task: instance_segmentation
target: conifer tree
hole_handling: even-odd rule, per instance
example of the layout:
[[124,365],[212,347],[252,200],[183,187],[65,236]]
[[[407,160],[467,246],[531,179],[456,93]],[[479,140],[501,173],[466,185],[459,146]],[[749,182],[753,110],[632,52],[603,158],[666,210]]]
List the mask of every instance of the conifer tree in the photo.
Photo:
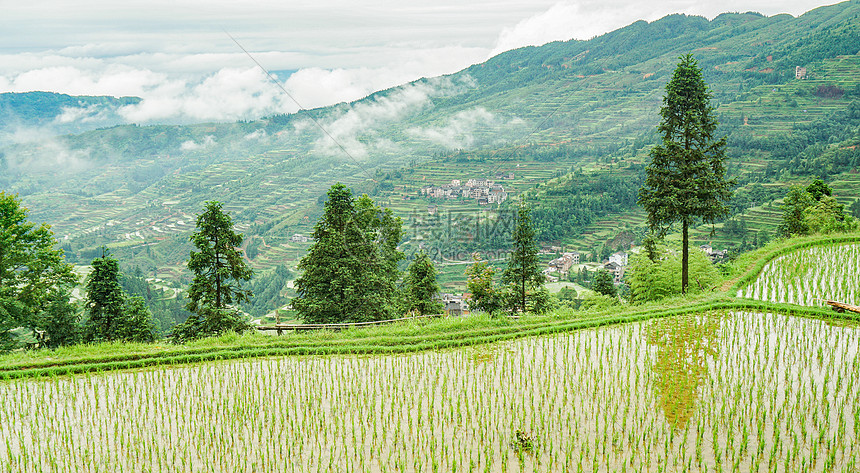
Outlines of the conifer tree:
[[41,314],[41,320],[39,325],[46,333],[46,346],[53,348],[75,344],[81,342],[82,328],[80,324],[80,314],[78,306],[70,302],[70,292],[58,292],[51,295],[47,306]]
[[639,202],[647,212],[650,229],[659,237],[664,237],[672,224],[680,221],[682,229],[682,292],[686,293],[688,282],[689,244],[688,233],[689,227],[700,219],[709,224],[729,214],[728,204],[733,183],[725,178],[724,155],[726,138],[717,139],[715,135],[718,124],[710,101],[711,95],[702,77],[701,71],[692,55],[682,56],[667,86],[660,113],[661,120],[658,129],[663,142],[650,150],[651,161],[646,168],[646,180],[639,192]]
[[600,268],[595,274],[591,289],[603,295],[614,297],[616,296],[617,292],[614,282],[614,277],[610,272]]
[[191,235],[190,240],[198,251],[192,251],[186,265],[195,275],[189,288],[187,309],[195,313],[203,304],[218,309],[226,309],[230,304],[246,301],[251,296],[250,291],[241,288],[241,282],[250,280],[253,272],[243,259],[241,247],[243,235],[234,232],[231,217],[222,211],[222,204],[217,201],[205,202],[205,210],[197,219],[197,231]]
[[86,284],[87,295],[85,301],[88,317],[85,326],[85,340],[90,342],[99,341],[110,341],[121,339],[121,329],[124,325],[124,312],[125,296],[119,281],[120,275],[118,261],[103,250],[102,257],[94,259],[92,263],[92,271],[89,275]]
[[512,238],[514,247],[502,276],[502,282],[510,287],[511,291],[510,298],[511,309],[515,312],[519,310],[525,312],[527,308],[527,294],[530,289],[542,287],[545,277],[541,271],[537,245],[535,241],[535,232],[531,225],[530,209],[525,202],[521,202],[517,210],[517,225]]
[[192,313],[186,321],[174,327],[171,336],[178,341],[194,338],[216,335],[227,331],[242,331],[250,327],[234,305],[248,300],[252,295],[250,290],[242,288],[241,283],[250,280],[253,272],[243,258],[240,246],[243,240],[242,234],[234,232],[231,217],[223,212],[221,203],[217,201],[205,202],[204,212],[197,217],[197,231],[190,236],[190,240],[198,250],[191,252],[186,266],[195,274],[188,291],[189,302],[185,307]]
[[401,221],[393,216],[390,210],[378,208],[366,194],[356,200],[351,190],[337,182],[328,192],[323,215],[313,230],[314,243],[298,265],[303,274],[294,282],[298,295],[291,303],[306,323],[331,323],[373,321],[391,318],[395,313],[396,282],[399,277],[397,263],[404,255],[396,248],[402,238]]
[[409,266],[407,270],[406,283],[406,287],[409,309],[415,310],[421,315],[440,313],[443,309],[441,301],[435,298],[440,292],[440,287],[437,281],[436,274],[436,269],[428,255],[422,250]]
[[120,329],[120,337],[124,340],[132,342],[151,342],[155,341],[155,337],[156,327],[150,310],[146,307],[145,302],[141,296],[126,297],[124,309],[124,324]]

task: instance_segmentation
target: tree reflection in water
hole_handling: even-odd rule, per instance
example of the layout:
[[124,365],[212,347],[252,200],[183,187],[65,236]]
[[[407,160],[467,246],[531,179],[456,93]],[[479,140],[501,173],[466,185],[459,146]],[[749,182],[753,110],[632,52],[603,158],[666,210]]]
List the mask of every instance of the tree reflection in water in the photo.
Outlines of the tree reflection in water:
[[656,349],[656,357],[651,365],[654,383],[658,396],[658,403],[661,407],[668,422],[676,429],[684,428],[695,411],[695,406],[698,395],[698,387],[708,374],[708,359],[718,357],[720,320],[717,316],[710,314],[697,314],[656,319],[649,323],[647,331],[647,344]]

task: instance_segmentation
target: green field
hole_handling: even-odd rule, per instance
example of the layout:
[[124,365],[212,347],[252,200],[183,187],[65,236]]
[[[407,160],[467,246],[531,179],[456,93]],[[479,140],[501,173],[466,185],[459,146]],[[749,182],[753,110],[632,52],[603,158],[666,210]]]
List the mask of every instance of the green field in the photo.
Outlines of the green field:
[[[856,267],[858,235],[780,240],[738,259],[723,287],[728,292],[692,299],[678,298],[645,305],[615,307],[601,311],[560,311],[544,316],[490,318],[484,315],[409,322],[379,328],[273,336],[232,334],[176,346],[153,344],[106,344],[10,353],[0,357],[0,420],[6,428],[0,431],[0,462],[7,471],[137,471],[144,463],[154,469],[296,471],[625,471],[855,471],[860,460],[860,397],[856,386],[860,364],[860,315],[819,309],[814,290],[832,288],[838,292],[820,295],[844,298],[853,294],[842,289],[854,285],[833,261]],[[767,295],[776,286],[778,300]]]

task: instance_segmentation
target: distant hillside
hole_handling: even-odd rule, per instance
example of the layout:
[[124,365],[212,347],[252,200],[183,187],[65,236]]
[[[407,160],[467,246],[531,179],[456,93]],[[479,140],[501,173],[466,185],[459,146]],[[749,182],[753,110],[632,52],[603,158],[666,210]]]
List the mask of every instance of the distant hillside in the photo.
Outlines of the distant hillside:
[[115,113],[118,108],[139,103],[140,99],[135,97],[75,96],[46,92],[26,92],[24,93],[0,93],[0,138],[5,133],[10,133],[20,128],[48,128],[59,133],[78,133],[100,127],[116,125],[124,121]]
[[[471,216],[473,222],[494,216],[475,199],[429,199],[420,195],[421,186],[471,178],[498,179],[514,197],[525,192],[534,204],[541,240],[586,249],[628,239],[643,230],[643,215],[636,209],[634,196],[649,147],[653,144],[664,87],[681,53],[694,53],[714,94],[723,132],[729,136],[729,170],[739,181],[734,218],[753,230],[773,228],[779,198],[788,183],[805,181],[819,175],[831,181],[846,204],[858,195],[860,179],[853,179],[858,166],[860,78],[860,0],[816,9],[799,17],[730,12],[712,20],[675,14],[650,23],[641,21],[588,41],[569,41],[513,50],[446,77],[424,79],[380,92],[353,103],[245,122],[172,126],[118,126],[27,144],[7,145],[0,150],[0,187],[20,193],[34,220],[50,222],[71,256],[87,261],[101,244],[108,244],[119,257],[143,267],[146,272],[177,280],[186,276],[182,265],[188,253],[187,237],[204,200],[221,200],[253,247],[252,265],[261,270],[294,265],[308,245],[289,239],[295,233],[309,233],[320,212],[325,190],[340,180],[392,208],[408,224],[406,248],[416,248],[441,234],[451,262],[467,257],[470,244],[489,251],[504,240],[465,241],[454,234],[472,223],[454,219],[425,220],[430,204],[439,215]],[[743,239],[736,226],[718,236],[720,243],[733,244]],[[799,66],[807,71],[802,79],[794,76]],[[708,239],[703,228],[695,237]]]

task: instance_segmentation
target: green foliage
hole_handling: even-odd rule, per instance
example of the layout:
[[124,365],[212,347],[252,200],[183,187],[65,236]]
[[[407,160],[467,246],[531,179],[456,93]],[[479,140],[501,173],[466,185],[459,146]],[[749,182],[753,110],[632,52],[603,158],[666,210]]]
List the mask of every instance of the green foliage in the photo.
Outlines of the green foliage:
[[185,306],[184,298],[176,291],[170,292],[153,286],[145,279],[141,269],[137,267],[131,270],[121,272],[120,283],[124,292],[131,297],[139,296],[143,299],[152,316],[158,338],[167,336],[175,325],[183,322],[190,316]]
[[815,179],[806,189],[810,194],[816,201],[820,201],[824,196],[832,196],[832,189],[820,179]]
[[804,209],[803,214],[804,224],[808,228],[809,232],[814,233],[828,234],[833,233],[843,233],[856,230],[858,226],[856,220],[851,216],[846,216],[844,212],[844,206],[836,201],[836,199],[828,195],[823,195],[816,203]]
[[126,297],[123,309],[123,315],[125,323],[121,326],[117,337],[125,341],[141,343],[151,342],[155,341],[156,327],[152,315],[147,307],[143,298],[139,296]]
[[580,306],[580,310],[585,311],[601,311],[609,309],[619,304],[617,297],[610,296],[598,293],[593,293],[586,296],[582,301]]
[[397,248],[402,237],[401,220],[392,216],[391,210],[378,207],[365,194],[356,201],[351,190],[339,183],[332,186],[324,206],[324,213],[314,228],[314,243],[298,265],[303,274],[294,283],[299,295],[291,302],[306,323],[330,323],[382,320],[394,317],[397,293],[396,282],[399,277],[397,264],[404,256]]
[[198,306],[197,310],[189,315],[188,319],[184,322],[175,326],[171,332],[171,338],[178,343],[186,342],[196,339],[217,336],[232,332],[241,333],[252,329],[246,317],[234,308],[219,308],[207,304]]
[[46,308],[41,312],[39,325],[45,332],[46,346],[50,348],[78,344],[82,339],[81,313],[76,304],[71,303],[69,293],[56,292],[52,295]]
[[555,296],[561,301],[572,301],[577,299],[578,295],[577,291],[573,287],[567,286],[563,286]]
[[469,304],[471,311],[482,311],[492,315],[501,310],[503,299],[502,295],[497,291],[494,286],[495,269],[486,262],[482,260],[479,253],[473,253],[473,264],[468,267],[466,271],[467,279],[467,289],[472,295]]
[[289,303],[289,297],[286,292],[288,283],[294,276],[286,265],[278,265],[272,269],[259,273],[255,273],[252,279],[248,282],[248,287],[254,295],[252,299],[242,304],[242,308],[252,316],[259,317],[265,314],[281,308]]
[[545,314],[553,311],[558,307],[557,300],[551,296],[547,288],[542,285],[531,290],[528,295],[528,304],[527,308],[529,312],[536,314]]
[[601,269],[596,272],[591,288],[596,292],[603,295],[614,297],[618,294],[614,282],[614,276],[608,271]]
[[191,235],[190,240],[198,251],[192,251],[187,262],[188,269],[194,273],[194,278],[189,288],[187,309],[193,313],[203,306],[210,306],[216,309],[226,309],[229,305],[246,301],[251,297],[251,291],[241,288],[241,281],[248,281],[254,273],[242,257],[240,246],[243,240],[243,236],[234,232],[232,219],[222,211],[222,204],[217,201],[205,202],[205,211],[197,217],[197,231]]
[[860,199],[855,199],[851,204],[849,207],[850,213],[851,211],[851,216],[855,218],[860,218]]
[[840,204],[832,197],[830,188],[820,180],[816,180],[806,188],[799,185],[792,185],[783,201],[782,208],[783,213],[782,220],[777,230],[777,236],[784,237],[807,235],[813,233],[820,233],[825,234],[851,231],[857,228],[857,221],[850,215],[845,215],[844,206]]
[[727,203],[731,197],[732,181],[726,179],[724,161],[726,138],[716,139],[717,122],[708,89],[702,77],[702,72],[692,55],[683,56],[666,88],[666,92],[660,112],[661,120],[658,129],[663,142],[650,150],[651,161],[646,168],[646,180],[639,193],[639,202],[647,212],[650,229],[662,238],[673,223],[680,221],[682,225],[682,265],[681,270],[682,292],[686,292],[688,284],[688,227],[699,219],[709,224],[728,215],[729,209]]
[[531,223],[530,208],[525,202],[521,202],[517,210],[517,224],[512,238],[514,246],[505,269],[502,275],[502,283],[508,285],[512,297],[509,298],[509,307],[512,312],[527,311],[527,295],[529,291],[540,288],[545,280],[538,257],[538,249],[535,239],[535,233]]
[[17,196],[0,191],[0,351],[12,347],[12,341],[7,330],[20,326],[37,328],[39,322],[37,316],[60,294],[64,294],[78,279],[72,270],[72,266],[64,261],[62,249],[56,248],[56,241],[49,225],[43,224],[38,226],[27,220],[28,209],[22,206]]
[[[113,341],[140,342],[151,342],[155,340],[156,329],[154,320],[142,297],[138,296],[128,297],[122,289],[118,261],[107,254],[92,261],[93,270],[88,277],[86,285],[87,293],[85,304],[88,316],[83,328],[83,340],[90,342]],[[69,314],[56,314],[68,319]]]
[[783,214],[781,222],[777,230],[777,235],[781,237],[789,237],[793,235],[805,235],[809,233],[809,228],[804,217],[804,212],[808,207],[812,206],[815,200],[810,193],[805,190],[802,186],[797,185],[793,185],[789,190],[781,206]]
[[421,251],[408,267],[405,282],[405,289],[407,293],[408,309],[417,311],[419,315],[434,314],[441,313],[443,308],[441,302],[436,298],[439,294],[440,288],[436,278],[436,269],[429,257],[425,252]]
[[106,254],[92,261],[92,271],[87,278],[86,287],[87,295],[85,301],[88,316],[85,324],[84,339],[89,342],[109,341],[121,339],[123,331],[125,295],[119,282],[120,275],[118,261]]
[[580,234],[586,227],[609,214],[624,212],[636,205],[637,193],[642,180],[638,175],[623,175],[599,173],[589,174],[574,172],[566,176],[554,185],[528,192],[526,198],[533,203],[532,217],[537,240],[542,241],[554,241]]
[[[651,301],[657,301],[667,297],[682,294],[680,273],[681,265],[681,259],[677,254],[670,252],[665,248],[661,248],[655,261],[651,261],[645,254],[639,254],[631,255],[626,277],[630,288],[630,296],[631,302],[640,303]],[[721,277],[718,270],[712,263],[708,255],[702,251],[696,250],[690,253],[689,264],[690,278],[692,282],[688,288],[688,294],[698,294],[709,291],[721,282]]]

